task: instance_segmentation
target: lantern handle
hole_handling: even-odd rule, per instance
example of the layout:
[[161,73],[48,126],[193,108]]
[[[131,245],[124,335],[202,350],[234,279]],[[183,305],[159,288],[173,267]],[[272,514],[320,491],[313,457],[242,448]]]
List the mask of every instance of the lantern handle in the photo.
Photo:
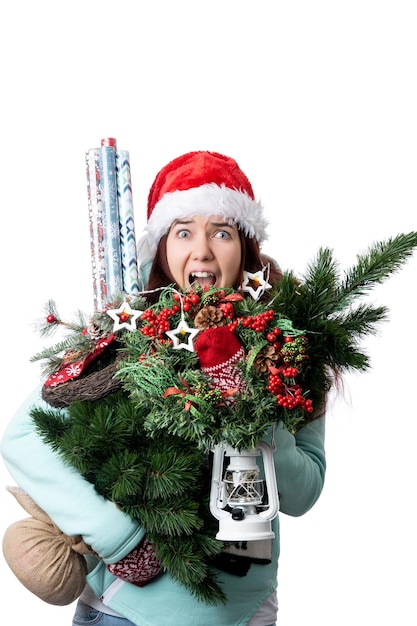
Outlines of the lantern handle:
[[268,487],[268,507],[266,510],[259,513],[260,518],[272,519],[277,516],[279,509],[279,500],[277,483],[274,462],[272,447],[267,443],[263,441],[259,441],[256,447],[260,449],[262,453],[266,483]]

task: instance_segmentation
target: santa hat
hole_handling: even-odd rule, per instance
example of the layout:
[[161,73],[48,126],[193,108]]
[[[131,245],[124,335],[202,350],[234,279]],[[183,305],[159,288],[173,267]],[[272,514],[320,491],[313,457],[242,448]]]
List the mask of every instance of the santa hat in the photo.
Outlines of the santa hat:
[[266,237],[266,222],[261,204],[255,199],[251,184],[236,162],[231,158],[215,152],[195,151],[178,157],[163,167],[157,175],[149,193],[147,214],[148,222],[146,230],[155,247],[160,239],[169,229],[174,220],[185,216],[202,215],[220,215],[236,223],[247,236],[256,238],[260,244]]
[[175,158],[159,171],[149,192],[147,214],[148,221],[142,237],[138,243],[138,263],[141,280],[145,286],[158,243],[162,236],[167,233],[174,220],[188,216],[205,215],[220,215],[234,223],[250,238],[255,238],[260,245],[267,237],[267,221],[263,214],[263,208],[260,202],[255,199],[251,183],[235,161],[231,158],[215,152],[203,151],[194,151]]

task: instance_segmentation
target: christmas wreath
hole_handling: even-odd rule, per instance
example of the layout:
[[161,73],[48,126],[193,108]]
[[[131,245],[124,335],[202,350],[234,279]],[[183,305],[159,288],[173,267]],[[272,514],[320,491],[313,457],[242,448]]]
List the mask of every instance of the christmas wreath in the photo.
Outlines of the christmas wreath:
[[230,289],[192,289],[182,292],[171,286],[161,289],[157,302],[149,306],[143,297],[128,299],[124,296],[87,320],[80,312],[76,323],[67,324],[60,319],[53,302],[48,302],[46,320],[39,328],[44,335],[59,327],[69,330],[68,338],[32,357],[45,362],[44,396],[77,384],[109,369],[114,386],[94,399],[85,398],[79,392],[62,404],[50,399],[52,406],[67,406],[64,413],[37,407],[31,412],[39,434],[72,466],[96,486],[97,490],[142,524],[163,568],[199,599],[212,604],[225,599],[213,568],[224,544],[215,539],[216,525],[208,506],[210,475],[207,454],[215,444],[227,444],[239,449],[251,449],[280,420],[293,434],[319,414],[335,376],[351,370],[364,371],[371,365],[360,344],[364,336],[375,333],[377,324],[387,318],[388,308],[362,302],[364,295],[399,269],[417,246],[416,231],[375,244],[343,275],[331,250],[321,248],[301,279],[289,271],[259,302]]

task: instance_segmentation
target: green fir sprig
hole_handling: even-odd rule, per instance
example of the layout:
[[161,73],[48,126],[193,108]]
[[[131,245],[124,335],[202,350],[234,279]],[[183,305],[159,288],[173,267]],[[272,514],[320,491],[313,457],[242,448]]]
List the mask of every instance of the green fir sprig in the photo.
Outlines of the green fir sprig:
[[[96,311],[88,318],[84,312],[77,310],[74,321],[64,321],[58,313],[57,304],[51,299],[45,304],[43,317],[34,324],[36,330],[41,337],[50,337],[59,330],[64,334],[65,338],[52,345],[46,347],[31,357],[30,362],[41,362],[41,374],[46,377],[58,371],[65,365],[67,366],[85,357],[96,349],[98,341],[112,333],[113,321],[104,311]],[[145,305],[144,297],[134,297],[129,303],[132,309],[142,309]],[[123,296],[118,294],[115,302],[123,301]],[[115,303],[109,303],[106,310],[111,309]]]

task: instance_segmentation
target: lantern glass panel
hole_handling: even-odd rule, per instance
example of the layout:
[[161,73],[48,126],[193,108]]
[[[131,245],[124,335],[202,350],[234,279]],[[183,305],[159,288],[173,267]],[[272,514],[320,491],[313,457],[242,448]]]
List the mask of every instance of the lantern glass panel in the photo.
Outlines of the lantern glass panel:
[[260,475],[259,468],[235,471],[230,469],[226,470],[223,481],[224,483],[228,504],[232,506],[241,505],[261,505],[263,500],[264,492],[264,482]]

